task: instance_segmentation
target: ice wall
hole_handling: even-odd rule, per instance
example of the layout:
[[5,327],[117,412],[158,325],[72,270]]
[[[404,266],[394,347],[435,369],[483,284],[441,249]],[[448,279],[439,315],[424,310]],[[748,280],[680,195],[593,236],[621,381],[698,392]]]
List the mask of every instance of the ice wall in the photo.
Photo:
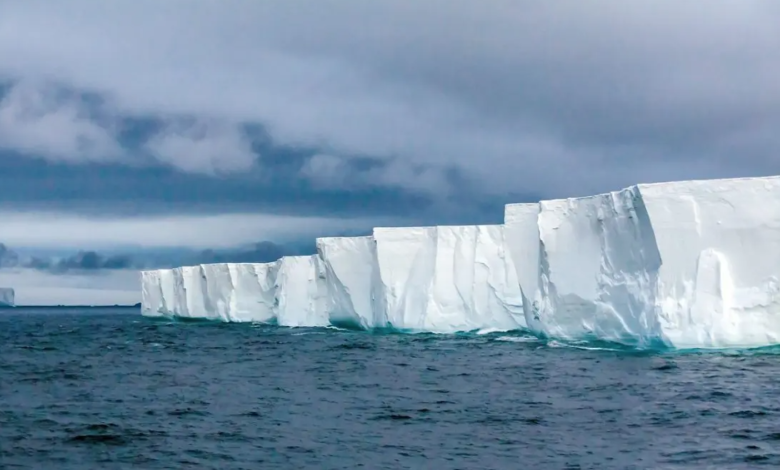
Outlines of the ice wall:
[[324,326],[330,324],[446,333],[489,329],[502,330],[526,327],[542,336],[569,339],[601,339],[641,346],[664,344],[680,348],[752,347],[780,344],[780,177],[642,184],[602,195],[506,206],[504,226],[376,228],[370,237],[317,239],[317,256],[284,257],[276,263],[207,265],[143,272],[142,277],[143,314],[240,321],[274,321],[287,326]]
[[164,303],[164,298],[162,290],[161,277],[161,270],[150,270],[141,272],[141,303],[142,314],[146,316],[162,316],[167,315],[168,311]]
[[540,322],[539,313],[539,300],[537,296],[540,266],[540,239],[538,222],[540,203],[525,203],[523,204],[509,204],[505,206],[504,228],[505,240],[505,245],[514,266],[521,291],[524,314],[527,327],[533,331],[541,331],[543,327]]
[[304,326],[313,327],[330,325],[325,305],[326,297],[326,289],[323,269],[317,255],[312,256],[300,256],[284,257],[280,259],[278,271],[276,278],[277,306],[277,321],[280,326]]
[[679,347],[744,347],[780,344],[780,177],[768,177],[663,183],[637,186],[647,209],[663,264],[660,271],[658,295],[659,321],[669,341]]
[[275,301],[275,289],[276,263],[256,264],[229,264],[210,264],[177,268],[145,271],[141,272],[142,302],[142,314],[149,316],[162,316],[242,322],[269,322],[276,318]]
[[15,292],[13,288],[0,288],[0,306],[5,307],[11,307],[15,305]]
[[[634,186],[620,191],[585,198],[541,201],[537,225],[539,232],[539,270],[535,298],[538,303],[538,322],[529,322],[530,328],[544,335],[562,338],[595,338],[645,346],[658,342],[679,348],[710,348],[766,346],[780,343],[780,177],[676,182]],[[521,232],[518,211],[507,206],[507,233]],[[508,243],[513,253],[531,244],[530,235],[525,243],[520,235],[510,235]],[[532,285],[518,267],[521,286]]]
[[378,228],[374,230],[379,285],[374,287],[375,295],[382,300],[377,313],[391,327],[404,330],[439,332],[443,333],[486,329],[509,330],[525,326],[525,320],[522,308],[522,296],[513,263],[505,250],[503,226],[443,226],[439,227],[394,228]]
[[316,240],[317,251],[325,277],[324,305],[326,314],[333,325],[368,329],[384,326],[384,319],[375,313],[380,312],[376,304],[376,293],[378,274],[374,239],[370,236],[362,237],[340,237],[320,238]]
[[643,345],[660,337],[654,309],[658,272],[661,262],[648,216],[637,189],[631,188],[627,190],[583,198],[541,201],[538,219],[539,239],[538,322],[533,329],[548,336],[567,338],[595,338]]
[[230,320],[238,322],[260,322],[265,323],[273,321],[276,317],[276,278],[278,267],[278,262],[271,263],[254,263],[226,264],[231,281],[231,289]]

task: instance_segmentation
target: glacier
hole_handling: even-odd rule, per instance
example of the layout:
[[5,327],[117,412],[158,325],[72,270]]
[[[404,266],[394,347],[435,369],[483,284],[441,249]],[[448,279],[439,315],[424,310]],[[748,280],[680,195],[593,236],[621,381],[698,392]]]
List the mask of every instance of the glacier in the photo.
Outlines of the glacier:
[[341,326],[369,330],[379,328],[418,332],[502,331],[524,329],[546,339],[612,341],[642,348],[744,348],[780,345],[780,176],[642,184],[592,196],[505,205],[503,225],[404,227],[377,227],[368,236],[317,238],[315,255],[285,257],[273,263],[205,265],[141,272],[142,314],[236,322],[274,322],[286,326]]
[[15,306],[15,290],[12,288],[0,288],[0,307],[11,307]]

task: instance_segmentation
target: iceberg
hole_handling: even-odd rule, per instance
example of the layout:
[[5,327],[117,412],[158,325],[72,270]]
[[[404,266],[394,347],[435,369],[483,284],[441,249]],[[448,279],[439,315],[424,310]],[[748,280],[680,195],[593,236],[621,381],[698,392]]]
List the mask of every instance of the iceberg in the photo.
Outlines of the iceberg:
[[655,242],[649,218],[636,188],[584,198],[542,201],[538,217],[539,237],[539,263],[537,323],[533,326],[535,331],[549,337],[571,339],[600,339],[641,345],[659,339],[659,326],[654,313],[654,293],[661,261]]
[[366,329],[387,327],[402,330],[441,332],[484,330],[514,330],[525,326],[521,291],[514,266],[506,251],[503,226],[468,226],[376,229],[373,236],[317,238],[317,255],[284,257],[274,264],[214,264],[142,272],[142,313],[148,316],[167,316],[239,322],[275,322],[283,326],[319,327],[332,325]]
[[238,322],[254,322],[267,323],[275,321],[276,315],[276,278],[279,265],[276,261],[272,263],[246,263],[226,264],[231,281],[230,289],[230,320]]
[[780,344],[780,177],[766,177],[641,184],[599,195],[506,205],[503,225],[404,227],[378,227],[369,236],[317,238],[315,255],[284,257],[274,263],[218,264],[145,271],[141,274],[143,314],[242,322],[274,322],[286,326],[344,326],[363,329],[388,328],[404,331],[444,333],[527,329],[541,337],[569,340],[607,340],[643,348],[747,348]]
[[15,306],[15,290],[12,288],[0,288],[0,307],[11,307]]
[[276,282],[277,309],[276,316],[277,323],[282,326],[301,327],[321,327],[330,325],[325,306],[325,290],[324,273],[318,258],[315,254],[314,256],[298,256],[284,257],[280,259]]
[[523,203],[505,205],[504,221],[505,245],[514,266],[522,297],[522,302],[526,327],[533,331],[539,331],[543,329],[539,316],[539,301],[537,297],[540,263],[539,264],[540,242],[538,220],[540,209],[540,203]]
[[325,312],[331,324],[336,326],[366,329],[384,326],[384,319],[376,313],[380,311],[377,304],[378,270],[374,238],[370,236],[361,237],[333,237],[316,239],[317,252],[324,271],[325,285],[324,299]]
[[162,289],[162,270],[151,270],[141,271],[141,310],[143,315],[148,316],[164,316],[170,312],[164,302],[164,295]]
[[158,316],[242,322],[269,322],[276,319],[275,298],[276,287],[275,282],[277,263],[227,263],[141,271],[142,301],[142,314],[151,317]]
[[522,302],[522,295],[515,268],[505,249],[504,227],[500,225],[448,226],[405,228],[375,228],[373,234],[375,240],[379,285],[375,287],[375,296],[383,300],[376,315],[394,329],[443,333],[482,330],[515,330],[526,326]]
[[536,298],[539,303],[539,322],[531,326],[540,335],[566,339],[600,339],[647,347],[658,344],[676,348],[745,348],[780,344],[780,178],[770,177],[644,184],[592,197],[541,202],[539,217],[539,274]]

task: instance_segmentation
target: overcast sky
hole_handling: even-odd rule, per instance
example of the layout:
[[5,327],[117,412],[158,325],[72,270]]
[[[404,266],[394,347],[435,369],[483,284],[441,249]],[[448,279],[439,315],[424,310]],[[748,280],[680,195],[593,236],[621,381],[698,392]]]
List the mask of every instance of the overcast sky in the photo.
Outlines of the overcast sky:
[[775,0],[627,1],[420,0],[262,1],[128,0],[0,1],[0,242],[7,246],[0,282],[15,287],[22,303],[136,301],[140,298],[133,268],[198,259],[206,249],[261,258],[309,249],[315,236],[366,233],[374,225],[500,223],[504,203],[592,194],[642,181],[780,174],[780,3]]

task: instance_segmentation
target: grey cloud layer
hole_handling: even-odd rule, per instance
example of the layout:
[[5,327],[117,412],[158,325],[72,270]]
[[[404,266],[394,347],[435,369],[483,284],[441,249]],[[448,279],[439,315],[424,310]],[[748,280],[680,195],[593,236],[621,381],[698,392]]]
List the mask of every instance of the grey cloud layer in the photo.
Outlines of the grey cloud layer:
[[[0,66],[15,83],[25,84],[46,77],[101,97],[109,113],[118,116],[158,116],[172,124],[143,144],[145,150],[157,160],[185,171],[221,175],[240,173],[262,162],[239,128],[259,123],[278,144],[316,148],[300,174],[323,189],[357,184],[422,189],[451,196],[465,188],[493,196],[519,190],[550,197],[590,193],[636,182],[681,178],[778,173],[780,106],[780,9],[774,0],[672,2],[665,0],[635,4],[617,0],[566,2],[428,0],[410,1],[235,2],[230,9],[219,3],[172,1],[99,2],[83,0],[59,4],[33,0],[0,5]],[[47,157],[59,152],[89,160],[114,155],[113,128],[102,120],[86,120],[73,103],[25,119],[24,114],[40,100],[15,90],[0,108],[0,133],[7,145]],[[382,166],[344,166],[357,157],[385,161]],[[193,117],[195,124],[180,126],[177,115]]]
[[71,255],[62,257],[20,255],[4,244],[0,243],[0,269],[32,269],[56,274],[97,272],[113,270],[142,269],[209,263],[244,262],[262,263],[275,261],[284,255],[310,254],[314,252],[312,247],[292,244],[281,245],[265,241],[246,246],[230,249],[182,250],[174,252],[139,252],[123,254],[103,254],[92,250],[80,251]]

